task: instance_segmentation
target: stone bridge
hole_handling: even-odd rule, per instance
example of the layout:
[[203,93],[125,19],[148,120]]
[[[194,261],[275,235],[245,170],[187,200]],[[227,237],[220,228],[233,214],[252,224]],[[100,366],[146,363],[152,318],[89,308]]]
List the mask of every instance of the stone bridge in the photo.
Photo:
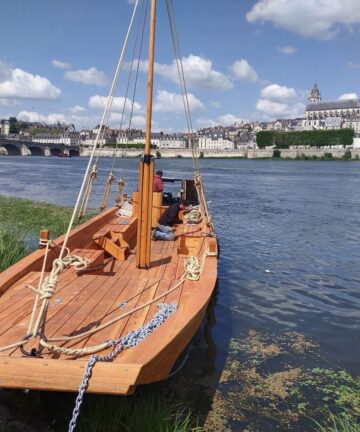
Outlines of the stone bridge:
[[70,146],[63,144],[52,144],[48,143],[46,144],[34,142],[29,140],[4,138],[0,137],[0,147],[4,147],[8,155],[15,156],[59,156],[60,154],[64,154],[68,156],[80,156],[80,151],[79,147],[75,146]]

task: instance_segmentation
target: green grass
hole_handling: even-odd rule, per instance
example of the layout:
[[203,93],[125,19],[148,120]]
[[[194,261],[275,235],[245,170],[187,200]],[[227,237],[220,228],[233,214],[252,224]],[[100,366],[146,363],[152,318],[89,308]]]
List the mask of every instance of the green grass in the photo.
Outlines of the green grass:
[[167,400],[163,395],[155,395],[148,392],[143,392],[140,397],[136,395],[129,398],[105,396],[91,396],[87,398],[81,413],[77,429],[80,432],[156,432],[187,432],[194,431],[201,432],[202,429],[193,425],[193,421],[190,410],[187,409]]
[[67,207],[62,207],[49,204],[22,199],[0,196],[0,223],[2,229],[6,228],[16,230],[22,233],[34,233],[38,234],[41,229],[50,229],[54,239],[65,232],[72,213],[72,209]]
[[316,421],[313,422],[316,424],[316,431],[319,432],[360,432],[360,423],[346,412],[341,413],[336,415],[330,411],[327,423],[321,424]]
[[72,209],[67,207],[62,207],[54,205],[22,199],[0,196],[0,271],[4,270],[37,248],[37,240],[41,229],[49,229],[51,234],[51,238],[54,239],[65,232],[71,217]]
[[15,231],[0,231],[0,272],[4,271],[7,268],[25,256],[29,253],[29,251],[22,240],[21,236]]

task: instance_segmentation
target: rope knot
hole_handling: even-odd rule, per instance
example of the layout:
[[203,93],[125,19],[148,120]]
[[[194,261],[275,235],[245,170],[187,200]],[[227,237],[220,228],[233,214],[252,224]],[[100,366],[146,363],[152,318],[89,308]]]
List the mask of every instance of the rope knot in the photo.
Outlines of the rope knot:
[[50,299],[53,295],[55,292],[57,283],[58,275],[52,276],[51,275],[46,277],[40,291],[40,300]]

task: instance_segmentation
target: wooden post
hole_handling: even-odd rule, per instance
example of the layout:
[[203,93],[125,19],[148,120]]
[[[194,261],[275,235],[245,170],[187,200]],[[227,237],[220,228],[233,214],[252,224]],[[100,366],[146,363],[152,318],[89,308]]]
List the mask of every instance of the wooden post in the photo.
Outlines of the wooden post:
[[155,31],[156,13],[156,0],[151,0],[150,32],[149,45],[149,58],[148,81],[147,104],[146,129],[146,138],[144,156],[139,165],[139,213],[137,239],[136,259],[138,268],[150,268],[151,227],[153,183],[154,164],[151,158],[151,132],[152,110],[153,86],[154,64]]
[[41,230],[39,236],[39,249],[45,248],[46,247],[46,243],[49,241],[50,235],[50,231],[48,230]]
[[153,200],[152,219],[152,228],[156,228],[157,226],[158,220],[160,217],[162,213],[162,202],[163,196],[162,192],[153,192]]
[[133,192],[132,201],[133,199],[133,209],[132,216],[140,217],[139,216],[139,192],[137,191],[135,192]]

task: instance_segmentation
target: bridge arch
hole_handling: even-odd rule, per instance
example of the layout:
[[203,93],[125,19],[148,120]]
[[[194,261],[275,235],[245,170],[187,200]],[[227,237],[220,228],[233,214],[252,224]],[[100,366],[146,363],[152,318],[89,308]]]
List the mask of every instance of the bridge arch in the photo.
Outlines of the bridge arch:
[[79,150],[77,149],[69,149],[69,156],[74,157],[80,156]]
[[53,156],[57,156],[61,154],[62,153],[62,149],[57,147],[50,147],[50,155]]
[[3,144],[3,147],[6,149],[7,155],[12,156],[21,156],[21,150],[18,146],[11,144]]
[[34,146],[29,146],[28,148],[31,156],[44,156],[45,154],[44,149],[40,147]]

